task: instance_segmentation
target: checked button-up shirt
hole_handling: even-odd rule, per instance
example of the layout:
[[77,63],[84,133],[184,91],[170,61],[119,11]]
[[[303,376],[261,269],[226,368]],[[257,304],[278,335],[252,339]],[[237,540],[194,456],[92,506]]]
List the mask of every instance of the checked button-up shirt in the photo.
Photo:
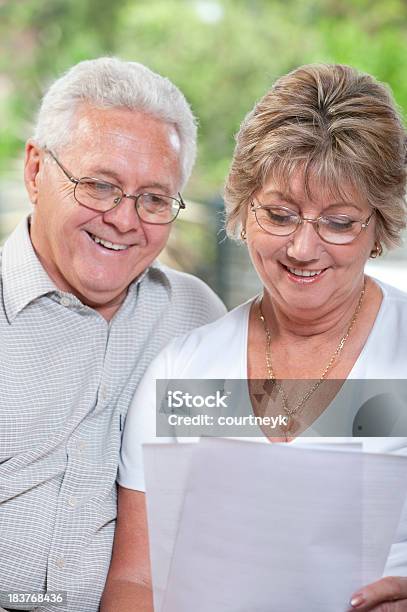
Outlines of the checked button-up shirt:
[[[151,360],[172,337],[215,319],[224,313],[224,307],[210,289],[196,278],[155,264],[130,286],[125,301],[110,323],[74,296],[57,289],[39,262],[30,240],[27,220],[24,220],[5,243],[1,256],[0,315],[0,592],[28,592],[67,591],[68,603],[62,608],[72,612],[96,612],[109,565],[116,513],[116,489],[115,482],[122,429],[127,409],[140,379]],[[61,611],[62,607],[44,603],[25,607],[43,611]],[[0,597],[0,606],[11,607],[8,600]]]

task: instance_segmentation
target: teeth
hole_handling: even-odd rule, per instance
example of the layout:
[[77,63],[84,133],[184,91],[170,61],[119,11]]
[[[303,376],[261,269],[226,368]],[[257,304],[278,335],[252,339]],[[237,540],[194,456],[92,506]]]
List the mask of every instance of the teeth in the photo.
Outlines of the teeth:
[[297,276],[308,277],[316,276],[320,274],[321,274],[322,270],[316,271],[304,270],[291,268],[287,268],[291,273],[297,275]]
[[105,247],[109,249],[118,251],[121,250],[125,250],[129,248],[129,246],[127,245],[122,245],[113,243],[106,240],[104,240],[92,234],[90,234],[91,238],[98,244],[100,244]]

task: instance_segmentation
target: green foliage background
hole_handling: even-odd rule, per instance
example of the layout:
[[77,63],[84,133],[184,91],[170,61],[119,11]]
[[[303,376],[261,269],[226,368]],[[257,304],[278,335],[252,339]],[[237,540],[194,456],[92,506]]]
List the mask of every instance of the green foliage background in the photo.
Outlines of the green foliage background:
[[185,93],[200,121],[200,143],[198,164],[189,188],[189,195],[199,199],[210,198],[221,189],[233,149],[233,137],[244,115],[277,77],[301,64],[316,61],[350,63],[390,84],[401,107],[407,109],[407,2],[400,0],[114,0],[0,0],[0,173],[7,168],[12,158],[20,152],[24,139],[28,136],[39,98],[49,82],[76,61],[104,54],[112,54],[142,62],[173,80]]

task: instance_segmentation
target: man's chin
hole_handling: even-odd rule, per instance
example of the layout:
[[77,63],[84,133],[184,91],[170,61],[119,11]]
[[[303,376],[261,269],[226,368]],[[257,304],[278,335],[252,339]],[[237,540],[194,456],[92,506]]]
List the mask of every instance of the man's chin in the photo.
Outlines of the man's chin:
[[106,285],[96,285],[96,284],[89,287],[81,287],[76,291],[74,293],[82,303],[97,310],[104,307],[117,307],[122,304],[127,294],[128,287],[122,288],[115,290],[110,287],[107,290]]

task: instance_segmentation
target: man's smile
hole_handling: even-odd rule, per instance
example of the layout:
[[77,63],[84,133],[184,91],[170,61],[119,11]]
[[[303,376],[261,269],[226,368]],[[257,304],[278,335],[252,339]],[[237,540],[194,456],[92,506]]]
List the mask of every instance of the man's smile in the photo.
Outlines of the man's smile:
[[110,241],[87,231],[88,236],[97,244],[109,250],[117,251],[121,251],[128,250],[131,246],[135,246],[134,244],[130,245],[122,244]]

